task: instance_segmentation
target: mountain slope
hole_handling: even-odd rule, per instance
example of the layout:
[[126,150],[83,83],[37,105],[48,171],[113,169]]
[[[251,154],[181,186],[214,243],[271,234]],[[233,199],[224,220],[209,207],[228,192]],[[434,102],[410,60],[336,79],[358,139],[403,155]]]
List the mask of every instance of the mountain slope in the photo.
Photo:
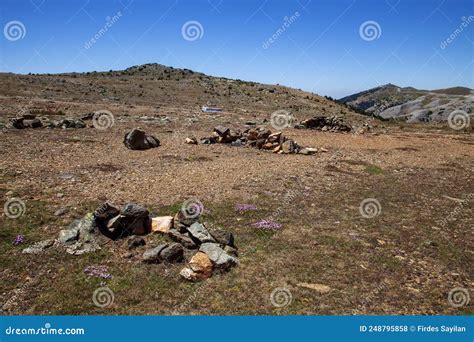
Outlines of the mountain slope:
[[462,110],[469,113],[474,112],[474,96],[471,89],[463,87],[458,87],[427,91],[429,90],[419,90],[412,87],[399,87],[392,84],[388,84],[345,97],[340,99],[339,102],[368,113],[378,115],[384,118],[398,118],[412,122],[446,121],[451,112],[455,110]]

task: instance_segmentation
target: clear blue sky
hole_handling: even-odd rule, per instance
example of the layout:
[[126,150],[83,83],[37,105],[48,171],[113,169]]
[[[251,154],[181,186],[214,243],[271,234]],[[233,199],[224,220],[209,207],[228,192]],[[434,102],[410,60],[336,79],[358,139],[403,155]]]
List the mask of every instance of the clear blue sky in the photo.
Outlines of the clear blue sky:
[[[444,88],[459,85],[474,88],[474,16],[474,0],[275,0],[119,0],[0,0],[0,23],[3,34],[0,38],[0,71],[20,73],[51,73],[119,69],[143,63],[158,63],[176,67],[193,69],[211,75],[292,86],[337,98],[381,84],[389,83],[426,89]],[[203,29],[197,40],[183,39],[182,26],[189,21],[197,21]],[[381,29],[375,36],[360,34],[360,26],[367,21],[375,21]],[[120,11],[121,15],[87,50],[84,46]],[[26,32],[20,26],[20,40],[13,32],[4,33],[11,21],[20,21]],[[454,32],[462,26],[463,20],[466,24],[461,33]],[[449,44],[445,40],[453,34],[454,38]],[[285,28],[285,16],[290,22]],[[277,39],[268,43],[272,35]]]

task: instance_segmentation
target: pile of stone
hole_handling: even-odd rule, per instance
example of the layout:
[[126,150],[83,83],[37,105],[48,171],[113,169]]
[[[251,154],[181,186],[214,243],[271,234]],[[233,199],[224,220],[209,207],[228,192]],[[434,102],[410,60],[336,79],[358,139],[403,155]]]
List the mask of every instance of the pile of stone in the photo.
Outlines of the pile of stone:
[[146,134],[146,132],[140,128],[135,128],[131,131],[126,133],[123,143],[128,149],[135,150],[145,150],[156,147],[160,146],[160,141],[155,137],[151,135]]
[[[153,232],[166,235],[175,243],[165,243],[144,252],[142,258],[144,263],[179,262],[185,261],[184,255],[191,251],[197,252],[190,259],[189,264],[180,273],[184,278],[193,281],[205,279],[211,276],[213,272],[226,271],[232,267],[238,265],[237,252],[232,233],[217,230],[210,232],[199,220],[199,213],[191,215],[184,210],[180,210],[174,217],[170,216],[152,217],[148,210],[136,204],[130,203],[126,205],[121,209],[110,203],[105,203],[94,212],[95,222],[100,232],[108,238],[117,239],[132,235],[145,235]],[[146,243],[140,239],[132,238],[129,242],[129,249]]]
[[218,126],[214,128],[212,136],[201,138],[201,144],[211,144],[218,143],[231,144],[237,146],[248,146],[270,151],[281,154],[292,154],[297,153],[307,155],[313,154],[317,152],[317,149],[313,148],[304,148],[298,145],[294,140],[286,138],[281,132],[272,133],[269,129],[264,127],[252,128],[247,129],[242,132],[239,130],[232,130],[223,126]]
[[49,128],[64,128],[62,129],[71,128],[83,128],[87,127],[84,121],[80,119],[66,118],[56,121],[51,121],[48,117],[37,118],[35,114],[24,114],[20,117],[10,118],[8,122],[7,127],[19,129],[34,128],[40,128],[44,127]]
[[200,216],[200,211],[191,213],[183,208],[174,216],[167,216],[153,217],[147,209],[134,203],[129,203],[120,208],[109,202],[105,202],[93,213],[89,213],[82,218],[75,220],[65,229],[61,230],[57,238],[38,242],[22,250],[26,254],[39,254],[52,247],[65,248],[66,252],[73,255],[81,255],[102,249],[98,242],[101,235],[114,240],[128,237],[128,248],[132,249],[146,245],[145,241],[141,236],[151,233],[164,234],[173,242],[163,244],[145,251],[141,258],[142,262],[154,264],[159,263],[182,263],[189,259],[188,264],[181,270],[180,275],[187,280],[194,281],[202,280],[211,277],[213,273],[226,271],[235,266],[239,265],[238,254],[233,234],[218,229],[208,230],[205,225],[199,222]]
[[302,129],[312,129],[324,131],[335,132],[350,132],[353,128],[348,124],[346,124],[342,118],[338,116],[316,116],[306,120],[301,121],[300,123],[295,126],[295,128]]

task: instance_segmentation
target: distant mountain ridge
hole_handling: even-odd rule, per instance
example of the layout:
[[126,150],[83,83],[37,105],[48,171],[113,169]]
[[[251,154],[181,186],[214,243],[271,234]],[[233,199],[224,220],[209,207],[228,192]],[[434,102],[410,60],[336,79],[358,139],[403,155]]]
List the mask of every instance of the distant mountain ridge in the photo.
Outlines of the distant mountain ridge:
[[443,121],[447,120],[449,114],[455,110],[462,110],[469,114],[474,112],[474,90],[464,87],[455,87],[443,89],[431,90],[421,90],[411,87],[401,87],[390,83],[344,97],[338,100],[338,101],[358,110],[385,118],[397,118],[405,120],[409,122],[420,122]]

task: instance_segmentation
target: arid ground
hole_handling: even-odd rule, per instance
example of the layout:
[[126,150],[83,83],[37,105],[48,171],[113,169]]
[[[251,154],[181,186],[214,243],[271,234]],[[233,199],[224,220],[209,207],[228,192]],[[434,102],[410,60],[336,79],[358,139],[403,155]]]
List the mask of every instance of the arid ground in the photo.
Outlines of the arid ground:
[[[369,119],[322,97],[287,88],[210,78],[192,74],[176,81],[157,78],[152,70],[149,74],[127,75],[43,75],[21,76],[2,74],[0,118],[3,122],[27,109],[51,117],[77,117],[90,111],[106,109],[114,113],[115,123],[110,129],[3,129],[0,133],[0,204],[2,209],[8,198],[20,198],[25,204],[26,212],[19,218],[0,217],[0,302],[3,314],[130,314],[273,315],[316,314],[320,315],[385,314],[473,314],[474,297],[468,305],[458,308],[448,302],[448,293],[457,287],[469,289],[472,297],[474,264],[473,203],[474,138],[472,131],[455,131],[444,125],[415,125],[369,120],[373,128],[364,134],[336,133],[288,128],[283,133],[301,145],[320,149],[316,155],[282,155],[252,148],[224,145],[186,145],[184,138],[208,136],[216,124],[242,129],[247,120],[266,125],[272,111],[283,108],[291,110],[302,118],[325,114],[339,114],[356,128]],[[121,205],[130,202],[140,203],[156,214],[174,214],[188,198],[198,198],[204,205],[203,221],[234,233],[239,252],[240,266],[201,282],[192,283],[180,278],[181,264],[144,264],[140,259],[144,250],[168,239],[154,233],[146,236],[146,246],[129,251],[126,240],[111,241],[103,237],[100,251],[75,257],[53,247],[38,255],[22,254],[22,249],[38,241],[53,238],[75,218],[80,218],[107,200]],[[161,147],[143,151],[130,151],[123,144],[124,133],[138,126],[160,139]],[[114,304],[100,309],[92,303],[92,293],[105,282],[114,292]],[[113,278],[106,280],[86,276],[84,268],[91,265],[107,265]],[[276,307],[269,299],[275,288],[284,288],[291,297],[286,306]],[[366,199],[376,199],[380,205],[374,218],[362,216],[360,205]],[[251,224],[270,217],[282,225],[281,229],[262,231]],[[199,112],[206,99],[224,107],[224,113],[215,114]],[[253,204],[259,209],[240,213],[235,210],[236,203]],[[302,283],[324,285],[324,291],[303,287]],[[12,242],[20,233],[26,240],[15,246]],[[53,214],[66,206],[70,211],[60,217]],[[213,94],[199,82],[212,85]],[[185,83],[197,85],[186,92]]]

